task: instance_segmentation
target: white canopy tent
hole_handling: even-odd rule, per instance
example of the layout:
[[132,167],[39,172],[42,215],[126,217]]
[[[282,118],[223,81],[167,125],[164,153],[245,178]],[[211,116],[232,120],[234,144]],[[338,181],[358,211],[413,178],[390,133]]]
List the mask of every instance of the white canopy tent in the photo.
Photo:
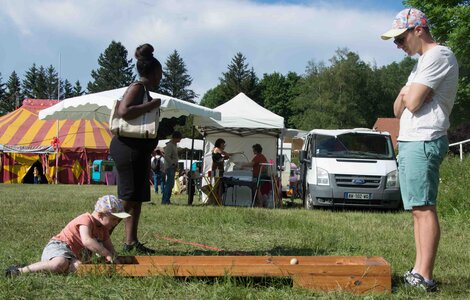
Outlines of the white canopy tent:
[[244,152],[245,157],[234,157],[233,160],[251,160],[252,155],[252,145],[258,143],[263,147],[263,154],[270,160],[276,161],[278,138],[282,135],[284,127],[284,118],[275,114],[261,106],[255,102],[243,93],[239,94],[227,102],[215,108],[214,111],[221,113],[221,119],[217,120],[212,118],[201,118],[196,116],[194,119],[194,125],[205,136],[204,161],[204,171],[206,172],[210,169],[211,161],[211,151],[217,138],[223,138],[226,142],[226,152]]
[[[68,120],[91,119],[103,122],[108,122],[110,117],[111,111],[116,99],[121,99],[128,87],[120,88],[66,99],[46,109],[39,111],[38,118],[44,120]],[[160,114],[161,119],[192,115],[196,116],[202,120],[209,118],[217,120],[221,119],[221,113],[205,107],[157,93],[150,92],[151,98],[159,98],[162,100]]]
[[240,136],[248,136],[259,133],[266,135],[277,136],[281,133],[284,127],[284,118],[275,114],[261,106],[255,102],[243,93],[239,94],[227,102],[215,108],[214,111],[222,113],[222,118],[219,120],[212,118],[203,118],[195,117],[194,124],[202,134],[228,133]]
[[[192,143],[192,139],[188,138],[184,138],[178,143],[177,148],[183,149],[187,149],[191,150]],[[198,139],[194,139],[194,146],[193,150],[203,150],[203,140]],[[163,140],[160,140],[158,143],[157,147],[164,148],[166,145],[170,140],[171,139],[167,139]]]
[[282,137],[284,126],[284,118],[275,114],[259,105],[243,93],[240,93],[229,101],[213,109],[221,114],[221,119],[217,120],[210,118],[203,119],[198,117],[194,117],[194,124],[199,131],[203,134],[205,139],[204,154],[204,165],[203,170],[206,175],[212,166],[212,150],[217,139],[222,137],[226,142],[226,146],[225,151],[230,153],[237,152],[242,152],[245,154],[235,155],[226,163],[226,171],[232,171],[233,167],[235,161],[251,161],[253,156],[252,145],[259,144],[263,147],[263,153],[269,161],[274,162],[273,171],[277,171],[276,160],[278,145],[278,138]]
[[[116,89],[80,96],[69,98],[62,101],[50,107],[40,111],[38,115],[39,119],[66,119],[70,120],[87,119],[92,119],[104,122],[108,122],[113,105],[115,100],[120,99],[128,87],[126,87]],[[164,95],[152,92],[150,92],[151,97],[162,99],[161,110],[161,118],[168,118],[192,115],[197,116],[202,119],[209,118],[220,120],[220,113],[208,108]]]

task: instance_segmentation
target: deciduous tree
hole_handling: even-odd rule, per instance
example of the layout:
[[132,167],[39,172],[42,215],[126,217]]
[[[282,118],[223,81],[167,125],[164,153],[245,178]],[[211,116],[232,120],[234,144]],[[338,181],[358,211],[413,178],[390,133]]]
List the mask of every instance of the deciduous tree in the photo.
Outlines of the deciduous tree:
[[265,108],[283,117],[286,125],[290,124],[289,121],[292,115],[291,102],[297,95],[294,90],[298,81],[301,77],[294,72],[289,72],[287,77],[279,73],[275,72],[270,74],[264,74],[259,86],[260,90],[261,98]]
[[[379,83],[375,76],[372,68],[360,59],[359,55],[346,49],[338,49],[335,54],[330,60],[330,66],[319,64],[311,63],[307,69],[307,76],[300,82],[299,95],[293,102],[294,115],[293,122],[297,128],[308,130],[315,128],[332,128],[371,127],[378,116],[375,109],[380,101],[385,101],[380,96]],[[387,100],[390,106],[394,103],[390,100]]]
[[425,13],[429,20],[431,25],[431,32],[434,38],[440,43],[449,46],[456,55],[459,65],[459,87],[453,111],[451,115],[451,125],[456,126],[461,123],[467,121],[470,113],[470,16],[470,1],[466,0],[406,0],[405,3],[421,10]]
[[220,105],[229,100],[230,100],[230,98],[226,98],[224,93],[222,84],[220,84],[213,88],[208,90],[204,95],[200,102],[200,105],[211,108],[214,108]]

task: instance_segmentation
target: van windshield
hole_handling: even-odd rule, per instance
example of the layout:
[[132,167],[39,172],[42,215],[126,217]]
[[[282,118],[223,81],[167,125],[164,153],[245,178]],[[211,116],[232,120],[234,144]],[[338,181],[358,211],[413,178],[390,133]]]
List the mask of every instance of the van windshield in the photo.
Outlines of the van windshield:
[[353,158],[386,159],[394,159],[393,152],[393,148],[390,137],[385,135],[361,133],[349,133],[336,136],[316,135],[312,149],[314,149],[313,155],[317,157]]

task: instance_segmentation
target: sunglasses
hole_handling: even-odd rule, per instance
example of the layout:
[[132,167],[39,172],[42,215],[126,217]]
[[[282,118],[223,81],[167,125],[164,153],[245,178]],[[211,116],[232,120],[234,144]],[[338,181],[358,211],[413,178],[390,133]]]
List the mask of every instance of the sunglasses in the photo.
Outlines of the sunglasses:
[[395,38],[393,42],[398,46],[402,46],[406,37],[407,33],[408,32],[414,30],[415,27],[410,27],[412,28],[408,28],[402,35],[399,36],[401,37]]

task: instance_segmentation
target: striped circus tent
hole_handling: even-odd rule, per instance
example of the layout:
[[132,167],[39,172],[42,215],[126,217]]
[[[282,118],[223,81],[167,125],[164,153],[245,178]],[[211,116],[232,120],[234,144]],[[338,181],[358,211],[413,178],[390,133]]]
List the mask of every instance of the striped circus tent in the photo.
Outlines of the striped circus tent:
[[107,159],[109,152],[109,146],[112,136],[108,129],[108,123],[91,120],[38,120],[38,112],[57,103],[58,100],[25,99],[21,107],[14,111],[0,118],[0,182],[9,183],[28,183],[33,181],[33,168],[37,167],[41,170],[43,182],[55,182],[56,174],[58,183],[82,184],[90,182],[90,167],[94,159]]

